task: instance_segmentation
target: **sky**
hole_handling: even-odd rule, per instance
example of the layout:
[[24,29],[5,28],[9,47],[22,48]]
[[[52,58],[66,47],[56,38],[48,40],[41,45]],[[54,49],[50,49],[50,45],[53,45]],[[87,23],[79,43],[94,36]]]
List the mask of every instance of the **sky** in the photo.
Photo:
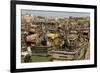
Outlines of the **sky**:
[[48,16],[52,17],[50,16],[57,17],[67,17],[71,16],[76,17],[81,17],[90,16],[90,13],[82,12],[69,12],[57,11],[59,12],[55,11],[50,11],[36,10],[21,10],[21,14],[23,15],[27,14],[27,13],[32,15],[33,16],[41,16],[50,17]]

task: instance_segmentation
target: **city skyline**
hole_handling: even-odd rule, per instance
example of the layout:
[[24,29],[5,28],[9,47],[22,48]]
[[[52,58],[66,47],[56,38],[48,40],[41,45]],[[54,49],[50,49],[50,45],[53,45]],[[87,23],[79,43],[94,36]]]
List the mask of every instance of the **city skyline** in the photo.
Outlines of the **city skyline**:
[[21,10],[21,14],[23,15],[30,14],[33,16],[42,16],[49,17],[47,16],[54,17],[67,17],[71,16],[76,17],[89,17],[90,15],[90,13],[82,12],[70,12],[58,11],[59,12],[55,11],[50,11],[36,10]]

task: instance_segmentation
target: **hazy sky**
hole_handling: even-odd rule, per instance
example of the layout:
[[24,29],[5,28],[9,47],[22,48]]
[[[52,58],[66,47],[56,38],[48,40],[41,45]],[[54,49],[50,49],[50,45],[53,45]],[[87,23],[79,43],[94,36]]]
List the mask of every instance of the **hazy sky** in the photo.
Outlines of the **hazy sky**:
[[23,15],[27,13],[32,15],[33,16],[45,16],[49,17],[47,16],[60,17],[66,17],[73,16],[75,17],[80,16],[78,17],[90,16],[90,13],[82,12],[68,12],[58,11],[60,12],[54,11],[45,11],[41,10],[43,11],[39,10],[21,10],[21,14]]

